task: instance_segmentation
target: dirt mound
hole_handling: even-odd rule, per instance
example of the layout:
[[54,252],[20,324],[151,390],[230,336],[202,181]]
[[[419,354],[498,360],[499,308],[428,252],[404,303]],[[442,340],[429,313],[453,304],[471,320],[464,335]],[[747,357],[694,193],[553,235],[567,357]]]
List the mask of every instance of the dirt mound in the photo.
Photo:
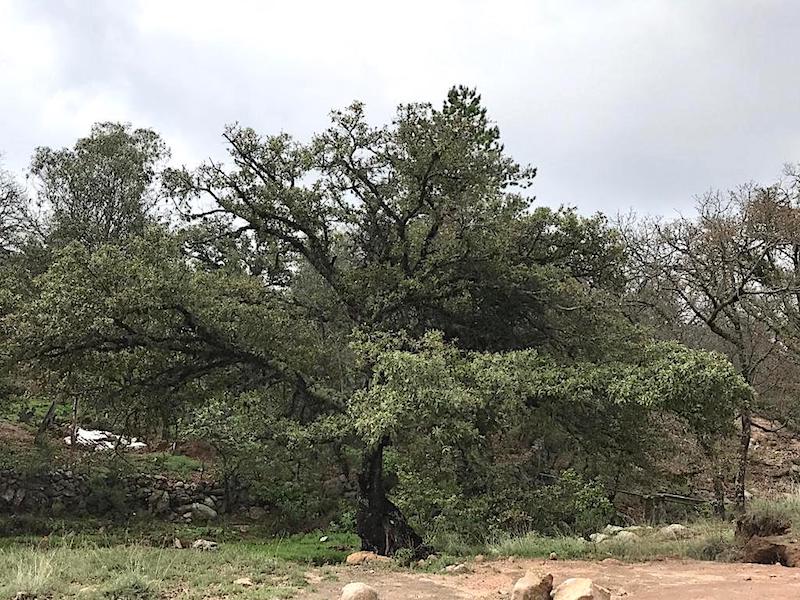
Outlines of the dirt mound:
[[29,428],[23,425],[16,424],[0,420],[0,441],[7,444],[9,443],[17,445],[31,445],[34,440],[34,435]]
[[754,536],[747,541],[742,550],[742,560],[747,563],[766,564],[778,564],[788,567],[800,567],[800,545],[797,539],[787,536],[764,537]]

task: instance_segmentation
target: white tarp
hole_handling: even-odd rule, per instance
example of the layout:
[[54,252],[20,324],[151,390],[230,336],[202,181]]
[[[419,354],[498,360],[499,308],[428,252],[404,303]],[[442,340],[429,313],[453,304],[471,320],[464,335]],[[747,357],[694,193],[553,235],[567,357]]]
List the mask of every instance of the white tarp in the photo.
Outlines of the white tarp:
[[[148,446],[135,438],[128,438],[122,437],[107,431],[78,428],[76,432],[76,442],[78,446],[92,447],[97,450],[109,450],[119,446],[120,448],[137,450],[146,448]],[[71,445],[71,436],[68,436],[63,439],[67,445]]]

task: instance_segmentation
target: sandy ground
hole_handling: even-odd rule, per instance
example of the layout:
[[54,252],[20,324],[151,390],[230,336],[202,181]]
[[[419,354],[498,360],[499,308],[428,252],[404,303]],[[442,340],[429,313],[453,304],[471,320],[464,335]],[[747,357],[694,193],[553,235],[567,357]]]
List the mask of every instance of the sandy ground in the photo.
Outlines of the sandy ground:
[[527,570],[543,574],[552,572],[556,584],[570,577],[588,577],[612,591],[614,599],[668,600],[800,600],[800,570],[779,566],[736,564],[675,560],[628,564],[610,559],[600,562],[564,561],[540,561],[507,559],[470,565],[472,572],[460,575],[396,572],[365,566],[340,568],[336,570],[337,581],[311,572],[312,588],[298,597],[312,600],[337,599],[342,586],[352,581],[361,581],[376,587],[382,600],[420,600],[447,599],[482,600],[507,598],[514,582]]

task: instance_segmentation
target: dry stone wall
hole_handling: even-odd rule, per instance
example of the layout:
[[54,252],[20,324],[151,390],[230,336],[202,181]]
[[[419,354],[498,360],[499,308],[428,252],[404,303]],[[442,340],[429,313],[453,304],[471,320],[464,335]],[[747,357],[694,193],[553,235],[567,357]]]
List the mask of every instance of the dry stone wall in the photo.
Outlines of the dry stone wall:
[[[200,481],[181,481],[158,475],[139,474],[122,479],[111,477],[94,477],[67,469],[56,469],[49,472],[33,475],[23,475],[11,470],[0,470],[0,513],[30,513],[50,516],[73,515],[92,515],[129,514],[144,511],[169,521],[202,522],[213,521],[226,511],[224,489],[214,482]],[[263,514],[263,509],[240,501],[236,505],[237,512],[249,510],[252,514]]]

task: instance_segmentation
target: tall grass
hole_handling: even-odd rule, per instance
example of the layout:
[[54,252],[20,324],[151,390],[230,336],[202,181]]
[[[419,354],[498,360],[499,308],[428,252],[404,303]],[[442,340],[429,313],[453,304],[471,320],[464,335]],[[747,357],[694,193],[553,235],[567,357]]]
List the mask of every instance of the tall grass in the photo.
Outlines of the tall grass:
[[697,523],[691,526],[692,538],[679,540],[665,539],[654,530],[638,530],[636,540],[628,541],[611,538],[597,544],[582,538],[569,536],[553,537],[546,537],[533,533],[521,536],[502,538],[489,543],[488,550],[491,554],[498,556],[514,556],[528,558],[546,558],[553,552],[561,559],[588,559],[597,560],[607,558],[615,558],[628,561],[639,561],[660,558],[691,558],[703,560],[724,560],[732,556],[734,539],[732,527],[728,523],[710,521]]
[[57,580],[55,559],[53,551],[42,554],[35,554],[31,556],[26,556],[24,560],[16,560],[12,558],[11,562],[12,568],[4,571],[10,574],[8,582],[0,586],[0,598],[12,597],[16,594],[22,594],[31,597],[42,597],[52,593]]
[[[55,548],[38,548],[34,546],[18,546],[0,551],[0,600],[10,600],[21,592],[30,598],[43,599],[120,600],[153,600],[177,595],[183,600],[196,600],[213,597],[234,597],[243,600],[293,595],[306,585],[304,566],[274,558],[268,547],[241,543],[222,544],[218,552],[204,552],[190,549],[178,550],[136,545],[101,547],[74,541]],[[256,585],[251,588],[244,588],[232,582],[243,577],[249,577]]]

